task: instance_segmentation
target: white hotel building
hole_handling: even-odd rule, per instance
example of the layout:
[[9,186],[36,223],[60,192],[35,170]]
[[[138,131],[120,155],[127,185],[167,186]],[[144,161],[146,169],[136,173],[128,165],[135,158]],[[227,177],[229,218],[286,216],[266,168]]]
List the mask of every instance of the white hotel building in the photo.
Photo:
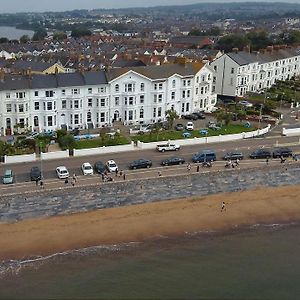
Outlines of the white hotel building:
[[15,126],[38,132],[63,128],[72,129],[98,128],[112,124],[116,120],[122,122],[126,125],[137,124],[146,124],[166,120],[165,112],[170,109],[174,109],[180,116],[196,111],[211,111],[216,103],[216,94],[212,92],[212,85],[214,73],[208,65],[188,63],[186,64],[168,64],[160,66],[151,66],[131,68],[122,68],[96,72],[56,74],[47,75],[5,76],[0,72],[0,117],[1,135],[7,135],[12,133]]
[[213,85],[213,90],[219,95],[235,97],[235,96],[242,97],[248,92],[260,92],[267,88],[269,88],[274,84],[276,80],[286,80],[296,75],[300,75],[300,47],[274,46],[270,46],[266,49],[259,52],[239,51],[237,50],[223,55],[211,63],[211,66],[216,73]]

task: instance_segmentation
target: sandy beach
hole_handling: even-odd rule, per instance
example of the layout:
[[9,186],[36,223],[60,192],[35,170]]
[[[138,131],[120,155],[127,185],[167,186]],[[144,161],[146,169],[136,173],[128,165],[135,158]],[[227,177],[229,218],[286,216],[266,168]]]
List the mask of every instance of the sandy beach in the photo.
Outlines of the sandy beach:
[[[59,252],[93,246],[115,244],[133,241],[142,241],[160,236],[178,236],[188,232],[229,230],[234,227],[255,224],[283,223],[300,220],[300,186],[285,186],[287,187],[267,188],[263,187],[254,190],[183,199],[107,209],[90,212],[50,218],[28,220],[10,224],[0,224],[0,260],[17,259],[23,259],[35,256],[43,256]],[[222,201],[225,201],[225,210],[221,211]]]

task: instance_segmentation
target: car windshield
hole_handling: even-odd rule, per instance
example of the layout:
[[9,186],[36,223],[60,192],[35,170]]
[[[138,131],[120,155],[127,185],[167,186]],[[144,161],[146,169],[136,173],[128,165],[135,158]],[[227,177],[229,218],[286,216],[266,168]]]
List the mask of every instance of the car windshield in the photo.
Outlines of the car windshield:
[[67,170],[60,170],[61,175],[62,174],[67,173]]
[[7,174],[2,177],[6,178],[11,178],[11,175],[9,174]]
[[93,169],[92,168],[92,167],[88,165],[87,164],[84,168],[87,170]]
[[116,167],[116,164],[115,163],[111,163],[110,162],[109,167]]

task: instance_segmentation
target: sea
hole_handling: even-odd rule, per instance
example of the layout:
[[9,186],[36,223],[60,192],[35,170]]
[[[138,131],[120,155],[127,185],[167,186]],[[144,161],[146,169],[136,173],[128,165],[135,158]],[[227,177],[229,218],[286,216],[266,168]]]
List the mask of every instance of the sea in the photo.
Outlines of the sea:
[[18,39],[24,35],[28,35],[31,39],[34,33],[33,31],[29,30],[18,29],[14,27],[8,26],[0,26],[0,37],[5,37],[9,39],[9,40]]
[[96,247],[75,250],[42,258],[34,258],[25,261],[8,261],[0,263],[0,299],[260,299],[300,299],[300,223],[285,224],[257,225],[246,228],[237,228],[229,232],[203,232],[187,233],[181,237],[173,238],[161,236],[146,242],[139,243],[135,242],[119,245],[100,245]]

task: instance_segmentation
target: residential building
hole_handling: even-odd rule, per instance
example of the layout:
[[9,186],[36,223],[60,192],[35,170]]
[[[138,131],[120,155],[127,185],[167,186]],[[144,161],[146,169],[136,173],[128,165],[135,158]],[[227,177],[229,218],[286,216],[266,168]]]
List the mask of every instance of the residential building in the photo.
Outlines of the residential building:
[[185,64],[170,64],[159,66],[151,66],[128,68],[118,68],[107,71],[69,73],[41,75],[35,74],[4,76],[3,71],[0,75],[0,118],[1,134],[11,134],[16,126],[25,129],[39,132],[63,128],[68,129],[81,128],[98,128],[110,125],[115,121],[122,121],[125,125],[136,124],[146,124],[166,120],[166,110],[173,109],[180,115],[188,114],[194,111],[211,111],[216,103],[216,95],[212,91],[212,85],[213,71],[208,65],[191,63]]
[[244,49],[247,51],[238,51],[238,49],[233,49],[234,51],[223,55],[211,63],[211,67],[215,70],[215,76],[213,80],[213,92],[215,92],[219,95],[235,97],[235,96],[242,97],[248,92],[261,92],[270,87],[278,80],[287,80],[300,74],[300,47],[274,46],[270,46],[265,49],[258,52],[250,52],[249,49]]

